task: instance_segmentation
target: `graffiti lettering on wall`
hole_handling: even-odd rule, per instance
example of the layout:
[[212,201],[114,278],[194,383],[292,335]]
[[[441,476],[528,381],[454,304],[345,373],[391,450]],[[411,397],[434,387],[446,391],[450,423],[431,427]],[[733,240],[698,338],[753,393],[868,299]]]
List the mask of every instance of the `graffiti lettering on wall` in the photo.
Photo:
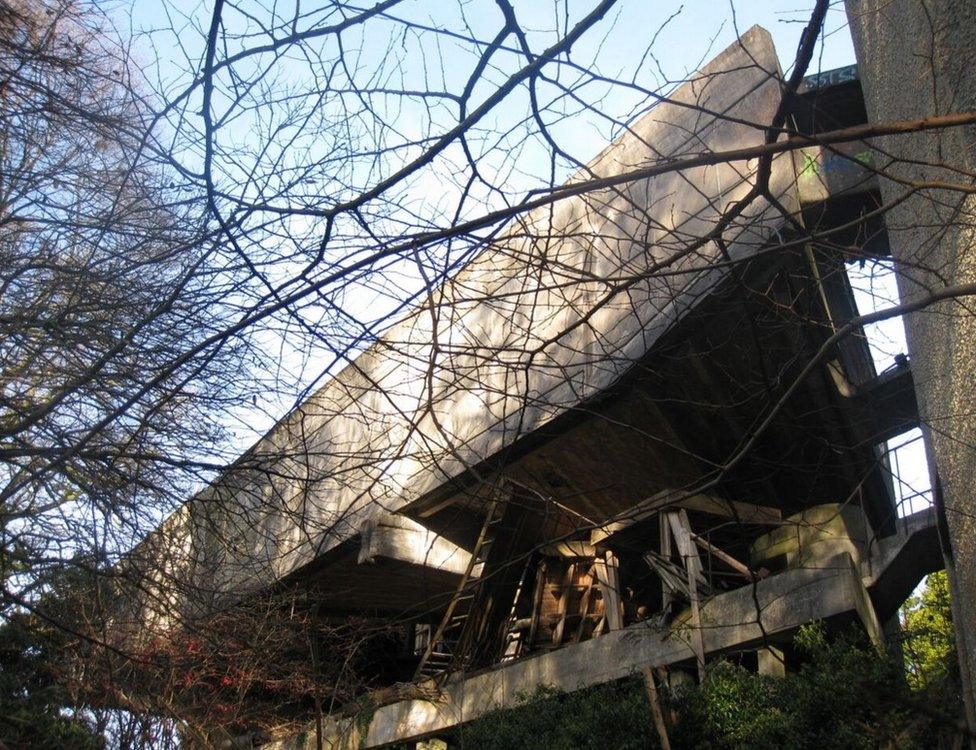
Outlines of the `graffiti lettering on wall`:
[[844,67],[822,72],[807,76],[803,80],[801,90],[806,91],[824,88],[858,80],[857,68],[856,64]]
[[872,176],[871,168],[874,162],[874,151],[867,147],[862,143],[856,143],[852,148],[832,149],[817,148],[804,150],[800,154],[802,161],[798,170],[798,177],[801,185],[818,182],[828,186],[833,190],[844,189],[866,183]]

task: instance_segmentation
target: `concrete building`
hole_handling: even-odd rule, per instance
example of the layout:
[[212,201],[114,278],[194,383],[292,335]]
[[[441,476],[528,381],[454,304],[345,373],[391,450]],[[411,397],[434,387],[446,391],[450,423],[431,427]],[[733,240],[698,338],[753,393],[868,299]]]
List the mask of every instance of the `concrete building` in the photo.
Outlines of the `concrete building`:
[[[722,653],[752,654],[756,669],[775,671],[790,663],[790,636],[808,621],[859,622],[879,644],[893,615],[923,575],[944,566],[935,510],[900,515],[884,441],[919,425],[913,377],[919,357],[935,357],[913,336],[913,354],[878,373],[860,329],[843,335],[857,313],[846,264],[899,252],[877,209],[888,196],[877,149],[856,139],[772,153],[766,129],[780,106],[782,75],[770,37],[757,26],[634,124],[566,185],[558,197],[517,220],[419,308],[312,397],[134,553],[131,563],[157,582],[167,606],[141,596],[141,621],[161,623],[175,611],[186,617],[278,585],[299,585],[315,591],[327,618],[350,614],[403,624],[402,680],[425,686],[424,698],[390,690],[367,723],[336,713],[325,728],[329,746],[371,747],[431,737],[514,701],[517,693],[545,683],[571,690],[658,666],[693,675]],[[863,80],[872,119],[889,116],[870,86],[885,81],[874,48],[886,48],[858,19],[858,45],[870,78],[854,67],[807,79],[789,109],[796,131],[813,136],[866,122]],[[943,476],[947,500],[972,481],[953,469]],[[952,397],[920,384],[924,408]],[[313,733],[276,743],[277,748],[313,747]],[[936,444],[936,465],[954,460]]]
[[[972,681],[976,671],[976,511],[973,488],[976,471],[976,387],[976,324],[969,301],[951,300],[908,314],[906,324],[916,375],[916,385],[935,481],[946,524],[943,535],[952,592],[969,725],[976,728],[976,698]],[[887,155],[886,171],[894,178],[880,181],[882,199],[893,206],[885,218],[893,257],[898,263],[901,300],[911,303],[944,288],[976,283],[976,251],[973,241],[976,224],[976,203],[971,190],[976,159],[976,125],[882,140],[877,144]],[[867,113],[872,121],[906,120],[976,110],[976,8],[972,3],[954,0],[926,3],[919,0],[847,0],[846,6],[862,76]],[[908,187],[923,185],[962,185],[963,189],[925,189],[906,196]]]

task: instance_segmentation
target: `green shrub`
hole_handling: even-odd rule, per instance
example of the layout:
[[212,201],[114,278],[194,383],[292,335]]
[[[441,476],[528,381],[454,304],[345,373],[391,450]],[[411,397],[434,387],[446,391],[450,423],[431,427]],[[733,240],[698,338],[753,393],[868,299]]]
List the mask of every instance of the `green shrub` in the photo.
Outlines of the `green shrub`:
[[[802,628],[794,644],[803,661],[799,670],[782,678],[759,675],[722,660],[711,666],[704,684],[670,693],[661,691],[667,709],[678,717],[670,733],[673,750],[855,750],[950,747],[959,706],[943,692],[912,691],[899,660],[879,653],[857,632],[829,640],[821,626]],[[545,686],[521,698],[516,707],[492,712],[458,731],[450,740],[450,746],[471,750],[518,750],[525,748],[628,750],[659,748],[642,680],[637,676],[567,694]]]
[[757,675],[726,663],[715,664],[703,685],[674,697],[680,719],[675,734],[675,747],[732,750],[808,750],[857,750],[887,747],[909,748],[930,746],[919,741],[921,727],[901,668],[895,660],[880,656],[858,633],[828,642],[821,627],[803,628],[796,640],[797,649],[807,660],[798,672],[779,678]]
[[641,682],[636,677],[618,682],[597,686],[568,694],[544,686],[522,697],[518,706],[512,709],[493,712],[460,730],[452,743],[468,750],[506,750],[510,748],[546,748],[550,750],[603,750],[610,748],[633,750],[659,747],[649,718],[648,706]]

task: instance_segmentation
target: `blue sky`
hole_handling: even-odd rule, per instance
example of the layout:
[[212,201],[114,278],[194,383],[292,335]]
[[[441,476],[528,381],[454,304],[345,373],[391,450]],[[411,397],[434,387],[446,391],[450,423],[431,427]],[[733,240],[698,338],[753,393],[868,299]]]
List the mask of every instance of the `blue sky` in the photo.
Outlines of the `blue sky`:
[[[762,25],[771,32],[781,60],[787,71],[810,13],[809,4],[766,0],[659,2],[622,0],[573,47],[573,60],[607,77],[630,79],[647,90],[664,91],[689,74],[754,24]],[[150,79],[160,79],[170,91],[178,89],[191,71],[201,68],[204,33],[209,24],[212,3],[193,0],[135,0],[129,5],[119,5],[118,20],[137,34],[136,53]],[[478,59],[471,46],[427,36],[420,47],[400,43],[394,21],[371,20],[364,34],[348,33],[349,47],[363,68],[376,68],[400,55],[403,80],[412,85],[443,83],[445,89],[459,91]],[[464,34],[469,31],[487,41],[502,26],[503,16],[493,0],[466,0],[461,3],[438,0],[410,0],[392,8],[391,16]],[[568,26],[576,24],[597,2],[547,2],[537,0],[515,3],[516,14],[534,50],[545,49]],[[829,11],[824,39],[813,59],[810,73],[847,65],[855,61],[842,4]],[[583,162],[599,151],[612,134],[606,125],[585,117],[557,130],[560,143]],[[609,89],[600,107],[611,117],[627,119],[642,97],[618,87]],[[247,16],[267,21],[270,16],[264,6],[245,2],[227,8],[225,15],[229,29],[258,28]],[[302,63],[296,56],[275,62],[285,81],[296,83],[302,78]],[[492,60],[497,69],[486,71],[487,81],[494,82],[520,60],[501,54]],[[276,6],[279,19],[288,19],[296,4],[284,3]],[[653,58],[643,55],[653,37]],[[252,44],[267,41],[256,37]],[[487,84],[482,93],[493,90]]]

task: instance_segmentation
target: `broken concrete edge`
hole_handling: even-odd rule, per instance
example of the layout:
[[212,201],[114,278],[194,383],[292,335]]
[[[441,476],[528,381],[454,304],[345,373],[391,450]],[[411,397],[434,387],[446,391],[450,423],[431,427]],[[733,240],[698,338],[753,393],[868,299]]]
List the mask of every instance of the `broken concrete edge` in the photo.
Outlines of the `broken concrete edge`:
[[[428,568],[461,576],[467,570],[471,557],[469,552],[417,522],[403,515],[387,512],[380,512],[361,526],[361,543],[357,561],[361,564],[374,562],[378,557]],[[480,565],[473,572],[476,578],[480,571]]]
[[[528,658],[473,676],[457,679],[444,685],[438,700],[410,699],[379,706],[371,715],[328,721],[322,746],[334,750],[381,747],[397,742],[418,740],[481,717],[493,711],[513,707],[538,686],[549,686],[568,692],[628,677],[647,666],[663,666],[691,660],[695,657],[686,629],[676,631],[654,628],[643,622],[576,645]],[[784,635],[807,623],[851,613],[861,616],[865,606],[865,584],[850,555],[843,554],[822,562],[818,567],[789,570],[745,587],[715,596],[702,606],[702,627],[706,653],[715,654],[732,648],[763,644],[769,636]],[[307,750],[315,746],[314,731],[266,745],[269,750]]]

